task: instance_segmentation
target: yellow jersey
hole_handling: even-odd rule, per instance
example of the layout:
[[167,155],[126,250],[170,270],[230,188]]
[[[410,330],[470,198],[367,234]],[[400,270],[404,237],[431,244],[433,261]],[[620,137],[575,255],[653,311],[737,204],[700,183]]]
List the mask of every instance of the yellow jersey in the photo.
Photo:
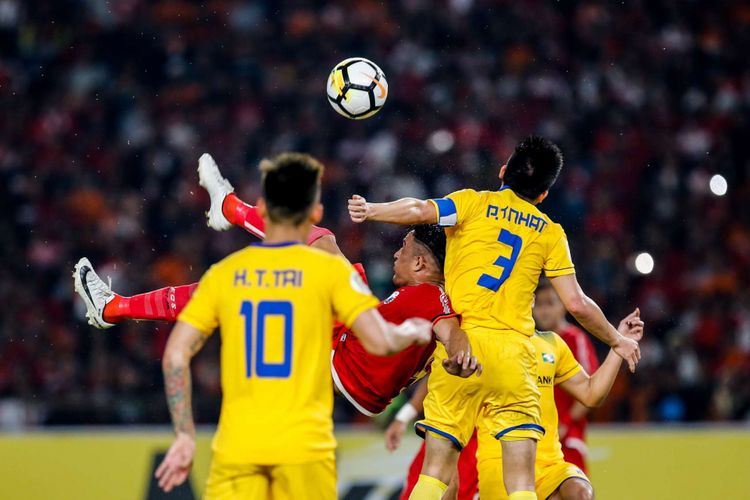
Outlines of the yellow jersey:
[[462,318],[462,325],[488,328],[498,330],[511,330],[531,336],[535,333],[532,311],[535,290],[542,270],[549,277],[575,273],[565,233],[560,225],[553,222],[534,205],[519,197],[508,186],[496,191],[477,191],[468,189],[455,192],[442,199],[431,200],[438,211],[438,223],[446,229],[447,241],[445,267],[446,289],[456,311]]
[[540,400],[541,406],[541,421],[546,433],[537,443],[537,464],[541,466],[564,461],[558,430],[558,415],[554,397],[554,386],[569,379],[581,371],[582,367],[575,358],[571,350],[562,338],[554,332],[538,332],[530,338],[536,350],[538,367],[537,376],[537,384],[541,394]]
[[349,327],[364,310],[377,306],[378,302],[353,267],[342,258],[296,243],[262,244],[252,245],[229,256],[210,268],[202,278],[192,298],[178,318],[209,336],[217,326],[221,328],[221,380],[223,395],[219,425],[213,441],[214,460],[224,464],[251,464],[268,465],[305,463],[334,457],[335,442],[332,423],[333,393],[330,365],[331,338],[334,316]]

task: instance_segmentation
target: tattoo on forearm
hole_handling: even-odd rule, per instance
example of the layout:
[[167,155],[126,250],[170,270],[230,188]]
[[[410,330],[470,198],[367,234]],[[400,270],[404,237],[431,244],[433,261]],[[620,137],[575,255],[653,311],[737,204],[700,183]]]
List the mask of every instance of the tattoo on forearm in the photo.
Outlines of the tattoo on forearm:
[[[175,432],[184,432],[190,435],[195,435],[195,427],[192,414],[191,395],[192,388],[189,361],[185,364],[176,364],[168,359],[164,367],[165,390],[169,409]],[[189,354],[188,359],[192,358],[201,348],[207,340],[206,336],[201,335],[192,342],[188,348]]]
[[164,370],[166,395],[172,421],[176,432],[184,432],[194,436],[195,430],[192,416],[191,399],[191,381],[190,377],[189,366],[175,366],[168,364]]

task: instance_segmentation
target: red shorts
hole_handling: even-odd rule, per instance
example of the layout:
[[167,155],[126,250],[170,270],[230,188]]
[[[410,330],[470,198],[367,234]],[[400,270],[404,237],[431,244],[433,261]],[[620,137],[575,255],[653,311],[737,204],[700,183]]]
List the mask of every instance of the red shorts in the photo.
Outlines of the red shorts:
[[[477,449],[477,437],[475,432],[461,452],[457,465],[459,485],[458,488],[458,500],[473,500],[478,497],[478,479],[476,453]],[[400,497],[401,500],[408,500],[408,499],[418,480],[423,464],[425,452],[424,442],[411,464],[408,473],[406,483]]]

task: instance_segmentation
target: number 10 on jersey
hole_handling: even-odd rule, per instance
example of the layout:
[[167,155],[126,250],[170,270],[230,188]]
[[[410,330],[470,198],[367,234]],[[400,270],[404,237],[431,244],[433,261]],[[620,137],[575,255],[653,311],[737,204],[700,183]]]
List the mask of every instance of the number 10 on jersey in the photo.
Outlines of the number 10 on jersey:
[[[245,325],[245,345],[246,377],[251,378],[254,374],[260,378],[287,378],[291,375],[293,331],[293,308],[290,301],[260,301],[255,308],[252,301],[242,301],[240,313],[244,317]],[[266,323],[268,316],[280,316],[283,321],[283,360],[279,363],[266,362],[265,357],[266,335]]]

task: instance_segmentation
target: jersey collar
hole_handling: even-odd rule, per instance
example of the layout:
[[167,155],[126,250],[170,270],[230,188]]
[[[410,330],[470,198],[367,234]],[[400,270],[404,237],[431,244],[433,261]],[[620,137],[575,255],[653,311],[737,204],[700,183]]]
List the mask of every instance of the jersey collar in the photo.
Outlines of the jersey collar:
[[262,242],[256,242],[249,244],[252,246],[271,248],[275,248],[286,247],[295,245],[299,245],[302,243],[298,241],[287,241],[285,242],[268,243]]

